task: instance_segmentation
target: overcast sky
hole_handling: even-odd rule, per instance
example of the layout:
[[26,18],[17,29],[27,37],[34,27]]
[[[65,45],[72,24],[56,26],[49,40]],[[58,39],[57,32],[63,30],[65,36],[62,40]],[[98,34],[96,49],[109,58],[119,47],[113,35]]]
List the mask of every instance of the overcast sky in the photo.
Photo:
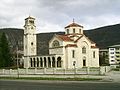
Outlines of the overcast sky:
[[36,18],[36,22],[37,32],[49,32],[64,31],[64,27],[69,24],[72,23],[73,17],[75,20],[75,22],[79,24],[84,26],[84,29],[91,29],[103,26],[109,25],[116,24],[120,23],[120,0],[0,0],[0,28],[4,28],[9,27],[14,28],[12,27],[19,28],[23,28],[24,24],[24,19],[30,15]]

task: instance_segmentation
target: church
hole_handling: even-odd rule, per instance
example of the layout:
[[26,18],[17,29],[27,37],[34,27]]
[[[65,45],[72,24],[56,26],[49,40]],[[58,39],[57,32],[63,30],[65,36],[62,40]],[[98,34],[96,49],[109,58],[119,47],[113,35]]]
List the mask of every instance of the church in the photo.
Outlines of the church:
[[65,30],[65,34],[63,35],[54,35],[49,42],[49,55],[41,56],[37,55],[37,44],[36,33],[35,18],[34,18],[30,16],[29,17],[25,19],[24,32],[24,68],[57,68],[70,69],[74,68],[91,67],[99,67],[99,49],[96,45],[96,43],[92,41],[87,37],[84,34],[83,29],[84,29],[82,25],[80,25],[73,21],[72,23],[68,25],[64,28]]

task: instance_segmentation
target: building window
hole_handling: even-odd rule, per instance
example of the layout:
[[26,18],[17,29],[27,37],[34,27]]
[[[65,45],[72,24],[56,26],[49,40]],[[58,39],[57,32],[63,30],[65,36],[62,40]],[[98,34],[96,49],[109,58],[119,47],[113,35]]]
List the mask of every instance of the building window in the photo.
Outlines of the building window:
[[86,57],[84,57],[83,60],[83,65],[85,68],[86,64]]
[[61,57],[58,57],[57,60],[57,67],[61,67]]
[[55,66],[56,61],[55,63],[55,57],[52,57],[52,67],[56,67]]
[[111,60],[111,62],[114,62],[114,60]]
[[31,42],[31,45],[33,45],[33,42]]
[[119,50],[119,48],[116,48],[116,50]]
[[30,20],[29,19],[29,23],[34,24],[34,21]]
[[30,58],[31,67],[33,67],[33,65],[32,58]]
[[73,33],[75,33],[75,28],[73,28]]
[[116,54],[120,54],[120,52],[116,52]]
[[47,67],[47,64],[46,57],[44,57],[44,67]]
[[116,56],[118,59],[120,56]]
[[114,50],[114,48],[110,48],[110,50]]
[[33,58],[34,62],[34,67],[36,67],[36,62],[35,58]]
[[86,49],[85,45],[82,49],[82,53],[85,54],[86,54]]
[[59,47],[60,46],[59,41],[55,40],[55,42],[54,40],[52,46],[55,47]]
[[93,58],[95,58],[95,51],[93,51]]
[[79,33],[81,33],[81,29],[79,29]]
[[111,56],[111,58],[114,58],[114,56]]
[[114,54],[114,52],[109,53],[112,54]]
[[33,27],[30,28],[33,29]]
[[118,58],[117,61],[120,61]]
[[69,34],[69,29],[67,29],[67,34]]
[[75,58],[75,50],[72,50],[72,58]]
[[37,67],[39,67],[39,58],[37,56]]

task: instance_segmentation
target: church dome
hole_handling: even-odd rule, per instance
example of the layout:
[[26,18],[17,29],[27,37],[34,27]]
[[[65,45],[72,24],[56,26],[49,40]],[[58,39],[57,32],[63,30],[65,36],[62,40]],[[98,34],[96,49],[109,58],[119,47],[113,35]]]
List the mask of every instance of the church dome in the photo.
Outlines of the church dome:
[[74,19],[73,22],[67,26],[65,28],[65,34],[83,34],[83,26],[78,24],[74,22]]
[[70,24],[65,27],[65,28],[74,27],[82,27],[82,28],[84,27],[80,25],[74,22]]

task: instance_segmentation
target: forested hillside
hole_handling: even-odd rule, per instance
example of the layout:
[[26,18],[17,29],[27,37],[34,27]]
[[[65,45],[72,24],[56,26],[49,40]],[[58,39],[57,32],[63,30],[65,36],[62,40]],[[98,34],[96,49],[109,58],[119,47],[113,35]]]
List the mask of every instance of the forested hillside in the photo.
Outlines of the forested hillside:
[[[120,44],[120,24],[115,24],[117,25],[112,25],[98,28],[90,30],[84,30],[84,34],[88,37],[93,41],[96,42],[98,47],[101,48],[105,48],[112,45],[116,44]],[[7,28],[3,28],[5,29],[0,29],[0,32],[5,32],[7,36],[9,43],[12,49],[14,50],[16,46],[17,41],[19,45],[19,49],[22,50],[23,50],[23,29]],[[38,54],[44,55],[42,54],[48,54],[48,47],[49,49],[48,45],[49,41],[53,36],[55,34],[64,34],[64,32],[54,32],[49,33],[41,33],[37,34],[37,44],[38,52],[37,50]]]

